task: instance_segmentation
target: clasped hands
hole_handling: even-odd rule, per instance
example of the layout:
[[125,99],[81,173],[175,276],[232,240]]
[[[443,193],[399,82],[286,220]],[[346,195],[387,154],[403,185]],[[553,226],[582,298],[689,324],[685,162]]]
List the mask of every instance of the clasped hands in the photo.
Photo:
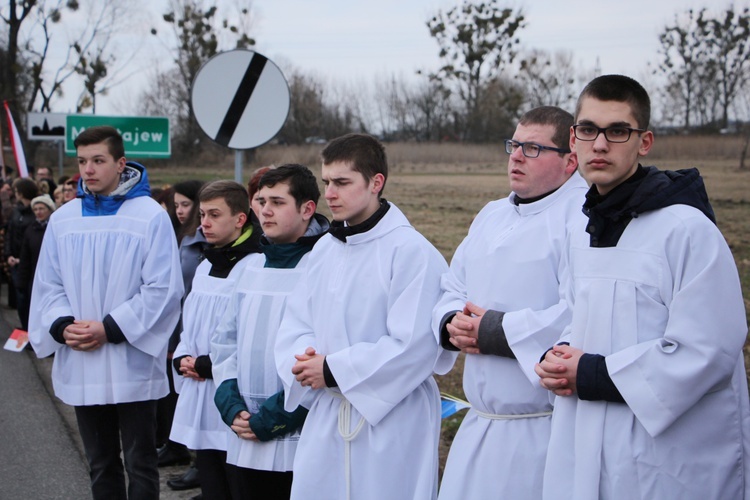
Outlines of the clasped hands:
[[457,312],[446,326],[451,344],[466,354],[479,354],[478,341],[479,324],[487,310],[469,302],[467,302],[462,312]]
[[563,344],[556,345],[546,353],[544,359],[535,365],[535,372],[540,378],[540,385],[559,396],[572,396],[576,391],[577,371],[579,360],[584,353],[582,350]]
[[259,441],[257,437],[251,429],[249,422],[251,415],[248,411],[242,410],[235,417],[231,426],[232,431],[236,433],[239,438],[254,441]]
[[63,333],[63,337],[66,341],[66,345],[74,350],[83,351],[92,351],[98,349],[107,342],[106,334],[103,323],[98,321],[80,320],[75,320],[74,323],[66,327]]
[[297,381],[303,386],[309,386],[313,389],[321,389],[326,387],[324,376],[323,367],[325,356],[317,353],[313,347],[308,347],[303,354],[295,355],[296,363],[292,368],[292,372],[295,376]]
[[193,379],[197,381],[203,381],[206,379],[200,376],[197,372],[195,368],[195,364],[196,358],[188,355],[181,358],[179,372],[185,377]]

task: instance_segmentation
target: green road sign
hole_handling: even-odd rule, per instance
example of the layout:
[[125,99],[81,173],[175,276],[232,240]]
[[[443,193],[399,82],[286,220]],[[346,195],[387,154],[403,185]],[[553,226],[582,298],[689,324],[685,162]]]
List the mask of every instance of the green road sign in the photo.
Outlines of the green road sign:
[[163,117],[138,117],[116,116],[82,115],[68,115],[66,121],[65,153],[72,156],[76,153],[73,141],[81,132],[87,128],[95,126],[108,125],[117,129],[123,137],[126,157],[133,158],[169,158],[171,154],[171,148],[169,118]]

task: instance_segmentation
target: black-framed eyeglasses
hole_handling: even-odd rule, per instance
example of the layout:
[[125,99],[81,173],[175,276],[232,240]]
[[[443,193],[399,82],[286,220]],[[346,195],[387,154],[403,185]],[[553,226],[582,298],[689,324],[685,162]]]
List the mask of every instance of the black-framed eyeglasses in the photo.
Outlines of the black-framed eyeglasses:
[[530,158],[535,158],[539,156],[543,150],[547,150],[565,154],[570,153],[570,149],[564,148],[566,149],[541,145],[533,142],[521,142],[513,140],[504,140],[506,154],[512,154],[520,147],[524,156]]
[[614,126],[602,128],[593,125],[585,124],[579,124],[573,126],[574,135],[576,139],[583,141],[595,141],[599,135],[603,133],[607,141],[613,143],[623,143],[628,142],[633,132],[641,133],[647,130],[621,126]]

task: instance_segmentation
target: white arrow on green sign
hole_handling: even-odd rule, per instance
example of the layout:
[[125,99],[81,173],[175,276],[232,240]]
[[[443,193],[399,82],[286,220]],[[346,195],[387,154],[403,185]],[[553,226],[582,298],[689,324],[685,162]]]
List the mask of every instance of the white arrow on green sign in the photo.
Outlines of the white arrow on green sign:
[[133,158],[169,158],[171,154],[170,125],[168,117],[140,117],[85,115],[68,115],[66,121],[65,153],[74,157],[76,151],[74,145],[74,140],[81,132],[89,127],[107,125],[116,128],[123,137],[126,157]]

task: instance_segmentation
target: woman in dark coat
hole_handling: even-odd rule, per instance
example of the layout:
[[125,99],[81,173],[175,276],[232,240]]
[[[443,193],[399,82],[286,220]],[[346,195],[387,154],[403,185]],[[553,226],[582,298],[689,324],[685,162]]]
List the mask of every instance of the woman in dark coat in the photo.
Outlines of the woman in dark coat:
[[19,316],[22,321],[22,329],[27,330],[31,294],[35,272],[44,236],[49,218],[55,209],[55,203],[48,194],[35,197],[31,201],[31,207],[36,219],[27,227],[22,240],[17,273],[17,286],[24,291],[24,300],[19,306]]

